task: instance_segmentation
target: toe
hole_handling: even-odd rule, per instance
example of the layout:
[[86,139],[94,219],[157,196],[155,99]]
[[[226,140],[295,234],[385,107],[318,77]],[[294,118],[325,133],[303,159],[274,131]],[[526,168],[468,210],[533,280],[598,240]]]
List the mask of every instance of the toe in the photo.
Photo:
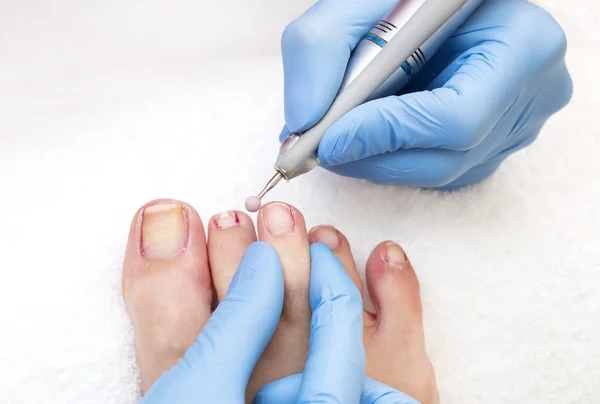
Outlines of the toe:
[[405,328],[421,324],[422,313],[419,283],[415,272],[405,253],[399,245],[393,242],[384,242],[376,247],[368,259],[366,271],[367,286],[376,309],[377,323],[377,328]]
[[212,285],[208,263],[204,230],[201,219],[192,207],[182,202],[171,200],[157,200],[144,205],[134,217],[131,227],[123,267],[122,280],[123,294],[127,310],[133,324],[137,357],[141,373],[142,389],[144,393],[162,373],[172,367],[183,355],[199,334],[209,317],[212,298]]
[[256,235],[253,223],[250,217],[242,212],[234,211],[229,211],[213,216],[208,226],[208,245],[209,259],[213,283],[216,291],[219,303],[225,297],[231,281],[236,272],[238,267],[245,252],[249,245],[256,241]]
[[259,239],[268,243],[275,249],[281,261],[284,278],[284,289],[285,297],[282,315],[282,320],[291,324],[309,324],[311,315],[309,302],[310,258],[308,238],[304,218],[302,214],[292,206],[278,202],[265,205],[259,212],[257,224]]
[[310,330],[311,311],[309,298],[310,278],[310,256],[308,238],[304,218],[298,210],[286,204],[277,202],[265,205],[259,212],[257,222],[258,236],[260,240],[268,243],[274,248],[278,255],[281,263],[284,280],[284,304],[280,322],[274,335],[255,368],[247,388],[247,402],[251,402],[258,390],[269,383],[291,375],[302,372],[307,359]]
[[435,373],[426,351],[422,315],[422,309],[418,279],[410,262],[400,246],[392,242],[385,242],[376,247],[368,260],[366,270],[367,286],[376,309],[375,320],[369,328],[365,328],[365,347],[367,354],[367,376],[393,387],[409,395],[424,404],[434,404],[439,402],[436,383]]
[[322,243],[328,245],[341,262],[345,269],[356,285],[362,295],[363,291],[362,282],[358,273],[349,242],[345,236],[333,226],[328,226],[322,225],[313,228],[309,233],[309,239],[310,243]]

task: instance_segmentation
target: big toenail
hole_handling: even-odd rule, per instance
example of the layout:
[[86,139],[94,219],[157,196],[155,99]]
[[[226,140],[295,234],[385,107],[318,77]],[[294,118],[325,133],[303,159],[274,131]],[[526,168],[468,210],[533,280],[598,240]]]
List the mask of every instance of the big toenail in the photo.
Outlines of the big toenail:
[[385,247],[383,257],[382,257],[388,266],[396,268],[401,267],[405,263],[407,259],[405,254],[401,247],[397,244],[392,242],[388,242]]
[[224,212],[214,216],[213,219],[215,225],[217,229],[221,230],[225,230],[234,227],[238,226],[240,222],[236,212],[228,211],[230,212]]
[[319,226],[312,231],[310,236],[313,242],[319,242],[327,245],[333,250],[339,248],[340,244],[340,239],[337,230],[329,226]]
[[283,236],[291,232],[294,227],[294,220],[290,206],[283,203],[273,203],[264,207],[264,214],[267,230],[275,237]]
[[142,222],[141,254],[148,259],[153,260],[168,259],[180,254],[187,246],[188,234],[185,211],[182,206],[174,204],[159,204],[145,208],[143,213]]

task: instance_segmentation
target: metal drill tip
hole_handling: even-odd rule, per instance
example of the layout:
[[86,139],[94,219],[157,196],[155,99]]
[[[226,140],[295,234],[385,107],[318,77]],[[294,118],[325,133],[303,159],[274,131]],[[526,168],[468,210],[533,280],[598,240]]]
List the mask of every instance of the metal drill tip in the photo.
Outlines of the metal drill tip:
[[268,192],[272,189],[283,179],[283,175],[279,172],[277,172],[266,185],[264,189],[259,193],[258,198],[262,199]]

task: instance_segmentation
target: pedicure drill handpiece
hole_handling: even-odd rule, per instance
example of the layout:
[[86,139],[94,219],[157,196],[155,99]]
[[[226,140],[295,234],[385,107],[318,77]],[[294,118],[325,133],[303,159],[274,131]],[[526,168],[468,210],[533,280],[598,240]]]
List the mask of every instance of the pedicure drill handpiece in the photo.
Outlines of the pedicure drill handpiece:
[[317,148],[322,137],[331,125],[352,109],[367,101],[394,94],[403,87],[422,69],[424,65],[479,6],[483,0],[401,0],[389,14],[380,21],[375,26],[360,42],[352,54],[338,95],[325,115],[316,125],[303,133],[291,133],[281,146],[274,168],[276,173],[258,196],[247,198],[246,207],[249,211],[257,211],[260,207],[261,199],[283,179],[288,181],[310,171],[318,165]]

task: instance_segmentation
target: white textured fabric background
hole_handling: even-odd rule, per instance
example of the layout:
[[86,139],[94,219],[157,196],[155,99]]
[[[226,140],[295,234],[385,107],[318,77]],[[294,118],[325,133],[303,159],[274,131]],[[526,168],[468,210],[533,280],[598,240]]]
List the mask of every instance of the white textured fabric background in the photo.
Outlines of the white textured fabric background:
[[[138,206],[155,197],[173,197],[191,202],[205,218],[224,209],[242,208],[245,196],[256,192],[269,176],[283,119],[279,35],[286,24],[312,2],[308,1],[234,0],[224,3],[199,0],[82,2],[78,1],[4,0],[0,3],[0,392],[0,403],[94,404],[135,402],[137,384],[129,324],[120,297],[120,263],[130,219]],[[437,369],[443,403],[600,403],[600,175],[599,67],[600,53],[599,4],[591,0],[566,1],[548,0],[543,3],[563,25],[570,40],[569,63],[575,82],[575,98],[568,108],[550,121],[535,145],[511,158],[489,182],[454,193],[380,187],[318,171],[277,189],[270,197],[287,201],[302,209],[309,224],[332,223],[347,234],[362,265],[373,246],[385,239],[399,240],[411,256],[422,283],[428,345]]]

